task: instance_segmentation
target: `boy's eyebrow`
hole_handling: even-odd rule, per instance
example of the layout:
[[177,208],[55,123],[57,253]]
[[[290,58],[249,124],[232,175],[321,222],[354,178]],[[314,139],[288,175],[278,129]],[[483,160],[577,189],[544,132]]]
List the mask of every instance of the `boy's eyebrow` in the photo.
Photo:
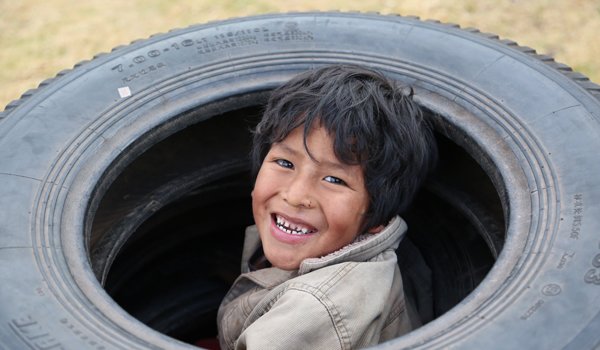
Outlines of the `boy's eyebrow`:
[[294,155],[299,155],[299,152],[282,142],[277,142],[272,145],[281,148],[283,148],[285,151]]
[[[333,161],[323,160],[318,161],[320,160],[315,159],[311,156],[310,158],[314,161],[321,165],[323,165],[330,168],[334,168],[342,171],[346,171],[347,173],[348,167],[348,166],[338,161],[332,162]],[[282,142],[278,142],[273,144],[273,146],[276,146],[281,148],[285,151],[297,157],[300,153],[296,150]]]

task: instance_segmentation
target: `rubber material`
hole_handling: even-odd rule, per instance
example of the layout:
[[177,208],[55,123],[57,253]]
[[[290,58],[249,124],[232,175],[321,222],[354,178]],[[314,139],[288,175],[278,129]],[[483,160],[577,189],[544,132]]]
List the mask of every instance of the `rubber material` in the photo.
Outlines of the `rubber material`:
[[[272,15],[237,19],[176,30],[122,47],[61,73],[6,107],[0,118],[0,343],[4,348],[91,349],[132,349],[187,348],[192,347],[153,330],[122,310],[103,289],[105,275],[132,228],[140,227],[151,213],[169,204],[154,201],[139,210],[134,222],[103,232],[94,217],[105,194],[122,171],[147,150],[176,133],[234,109],[252,106],[265,97],[264,93],[304,69],[334,62],[366,64],[414,87],[419,104],[432,111],[438,131],[476,159],[492,181],[502,204],[505,225],[502,240],[491,232],[487,238],[497,255],[497,262],[480,285],[459,304],[425,326],[401,338],[379,346],[383,349],[416,348],[592,348],[600,346],[599,320],[600,302],[600,216],[596,215],[600,207],[600,140],[598,87],[579,74],[530,49],[475,30],[407,17],[336,13],[309,13]],[[190,182],[165,187],[171,201],[202,183],[209,183],[243,168],[243,147],[236,147],[238,138],[223,135],[214,144],[232,148],[238,159],[219,159],[219,148],[198,148],[200,170]],[[168,167],[155,166],[163,175],[147,174],[157,182],[173,184],[177,175],[160,181]]]

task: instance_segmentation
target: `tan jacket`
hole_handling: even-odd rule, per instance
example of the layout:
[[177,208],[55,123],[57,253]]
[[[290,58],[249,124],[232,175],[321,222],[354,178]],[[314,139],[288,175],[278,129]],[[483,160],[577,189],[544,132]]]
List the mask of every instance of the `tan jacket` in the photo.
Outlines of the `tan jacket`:
[[354,349],[374,345],[396,337],[409,331],[418,324],[411,324],[406,308],[400,273],[397,264],[395,251],[406,230],[406,223],[399,217],[395,217],[381,233],[360,235],[354,242],[338,251],[323,257],[303,260],[298,271],[286,271],[272,267],[249,272],[248,259],[260,245],[256,226],[247,228],[242,268],[243,273],[236,281],[222,302],[218,312],[219,341],[222,349]]

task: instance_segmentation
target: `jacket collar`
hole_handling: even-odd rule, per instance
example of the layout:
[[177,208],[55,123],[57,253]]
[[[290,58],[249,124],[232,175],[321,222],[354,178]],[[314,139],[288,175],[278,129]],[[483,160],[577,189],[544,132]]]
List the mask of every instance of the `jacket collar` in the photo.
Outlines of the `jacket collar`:
[[404,220],[397,215],[390,222],[381,232],[374,234],[367,233],[359,235],[353,242],[343,247],[339,250],[319,258],[309,258],[304,260],[300,265],[298,273],[303,274],[330,265],[343,262],[361,262],[369,260],[386,250],[391,249],[396,250],[407,229],[407,226]]

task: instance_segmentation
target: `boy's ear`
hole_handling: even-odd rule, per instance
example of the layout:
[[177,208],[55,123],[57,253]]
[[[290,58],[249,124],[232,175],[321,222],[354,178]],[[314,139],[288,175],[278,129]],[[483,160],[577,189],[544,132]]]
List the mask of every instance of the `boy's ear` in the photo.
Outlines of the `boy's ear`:
[[367,233],[374,234],[376,234],[382,231],[385,227],[384,225],[381,225],[374,227],[368,230],[367,229]]

